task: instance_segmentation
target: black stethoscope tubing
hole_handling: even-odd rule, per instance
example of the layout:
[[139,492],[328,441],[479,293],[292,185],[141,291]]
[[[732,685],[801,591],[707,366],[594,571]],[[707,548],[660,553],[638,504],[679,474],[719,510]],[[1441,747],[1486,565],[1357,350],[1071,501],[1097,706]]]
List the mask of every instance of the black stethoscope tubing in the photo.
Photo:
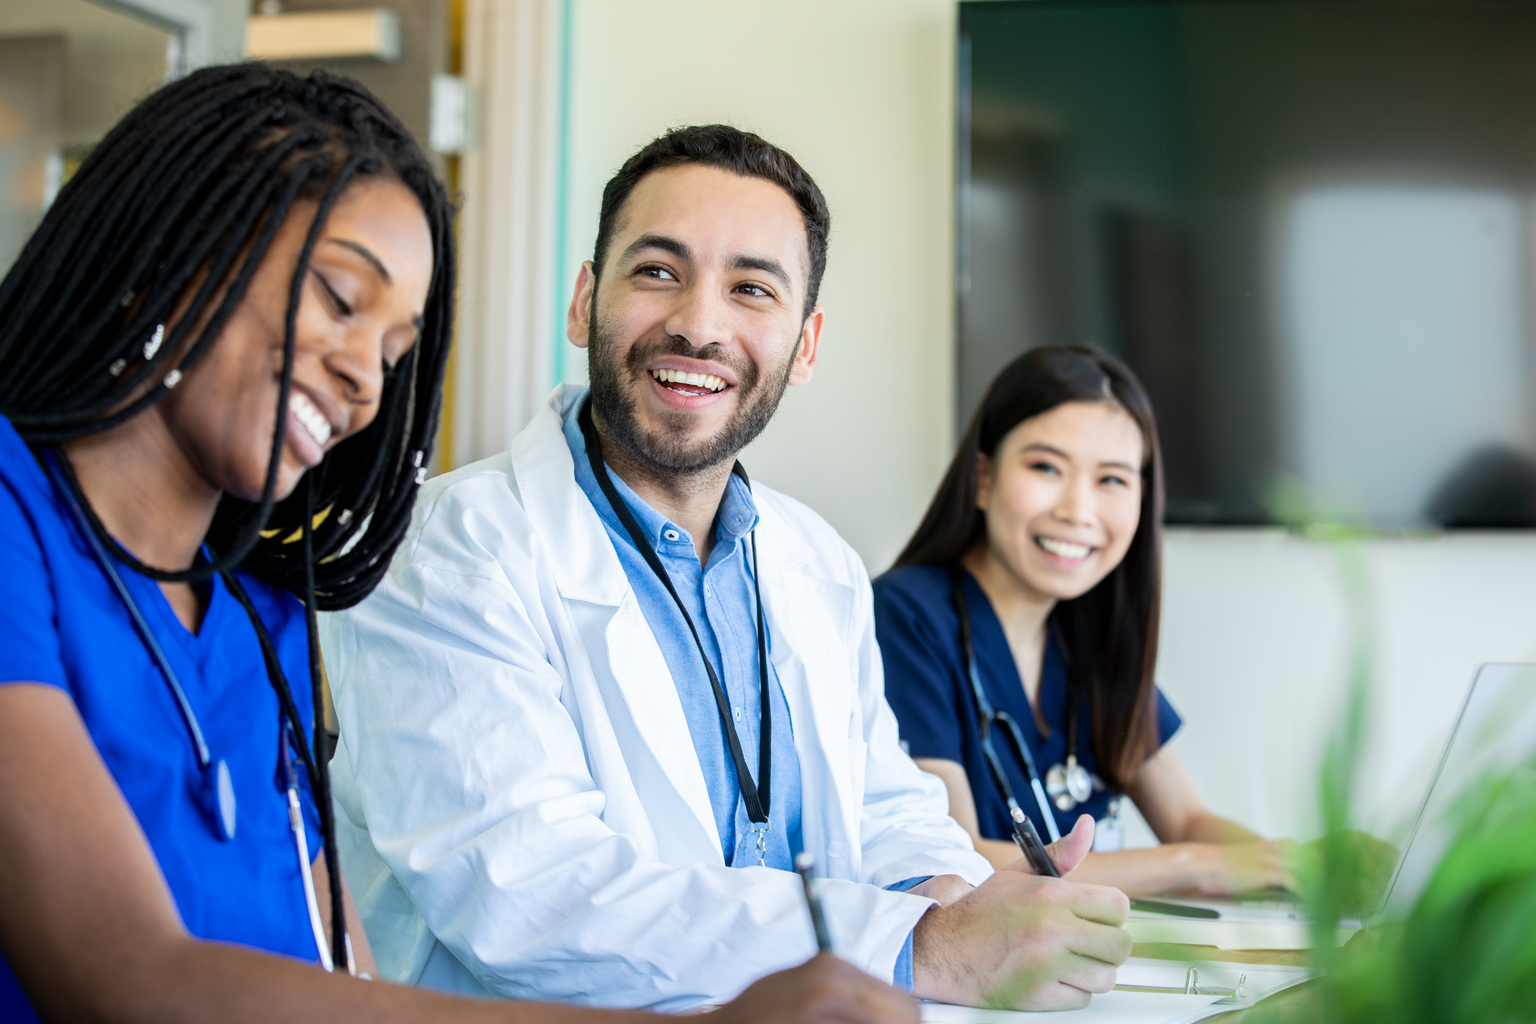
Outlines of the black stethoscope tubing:
[[[1031,750],[1017,721],[1008,711],[995,709],[984,692],[973,644],[968,606],[964,591],[963,570],[953,568],[950,573],[952,601],[959,621],[960,640],[968,678],[977,707],[979,732],[983,753],[1011,812],[1019,806],[1003,766],[991,739],[991,727],[996,723],[1002,724],[1022,763],[1046,828],[1053,842],[1061,838],[1055,815],[1047,798]],[[1068,754],[1070,763],[1075,763],[1076,743],[1076,694],[1069,688],[1069,715]]]
[[[56,490],[63,496],[93,556],[123,602],[136,629],[170,690],[189,734],[205,786],[200,801],[207,816],[213,820],[215,834],[226,843],[234,840],[238,823],[236,799],[228,766],[224,759],[213,759],[199,722],[183,687],[137,602],[95,532],[72,488],[52,464],[44,466]],[[311,927],[323,968],[330,973],[334,966],[319,913],[299,803],[297,775],[292,762],[292,752],[297,746],[294,723],[280,710],[279,763],[286,787],[291,827],[295,834],[296,849]]]
[[211,753],[190,702],[164,652],[136,602],[90,524],[71,488],[51,468],[49,473],[57,490],[63,495],[92,553],[126,607],[138,633],[168,685],[193,744],[199,768],[206,772],[212,762]]
[[[653,572],[667,589],[689,629],[711,684],[719,716],[723,724],[746,811],[757,832],[759,864],[764,860],[764,835],[769,822],[771,767],[771,693],[767,665],[766,630],[759,580],[755,528],[750,535],[756,618],[761,710],[759,768],[756,784],[749,771],[730,709],[730,702],[703,646],[697,629],[658,555],[612,483],[601,454],[600,441],[592,421],[588,396],[578,414],[578,422],[584,437],[589,463],[600,487],[616,515]],[[750,487],[750,482],[743,467],[737,461],[731,471]]]

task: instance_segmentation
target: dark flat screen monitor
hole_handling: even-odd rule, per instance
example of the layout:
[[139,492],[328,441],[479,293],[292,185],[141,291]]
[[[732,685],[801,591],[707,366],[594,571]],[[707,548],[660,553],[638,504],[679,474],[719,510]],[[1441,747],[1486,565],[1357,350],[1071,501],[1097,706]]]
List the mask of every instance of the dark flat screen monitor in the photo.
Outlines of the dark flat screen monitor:
[[995,372],[1021,352],[1048,343],[1090,344],[1126,359],[1148,388],[1157,412],[1165,460],[1170,523],[1250,524],[1274,521],[1271,488],[1279,478],[1298,480],[1326,509],[1384,529],[1536,526],[1536,34],[1536,4],[1522,0],[1253,0],[1249,2],[1096,2],[1089,0],[992,0],[960,4],[957,275],[959,324],[958,413],[963,428]]

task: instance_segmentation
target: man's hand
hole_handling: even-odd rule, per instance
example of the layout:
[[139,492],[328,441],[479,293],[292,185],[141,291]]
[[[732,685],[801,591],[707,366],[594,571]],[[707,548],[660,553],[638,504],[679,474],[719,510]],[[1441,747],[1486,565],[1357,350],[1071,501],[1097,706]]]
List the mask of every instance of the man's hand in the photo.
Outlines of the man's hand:
[[919,1019],[917,1004],[911,997],[832,955],[821,955],[796,968],[767,976],[746,989],[739,997],[709,1016],[710,1021],[722,1024],[915,1024]]
[[947,874],[933,877],[906,891],[912,894],[935,900],[942,906],[948,906],[973,891],[973,887],[959,875]]
[[[966,1005],[1033,1010],[1084,1008],[1094,992],[1108,992],[1115,984],[1116,967],[1130,957],[1131,936],[1120,928],[1129,910],[1128,898],[1118,890],[1032,875],[1021,858],[951,905],[931,908],[921,919],[914,933],[914,993],[922,998]],[[1092,818],[1084,815],[1070,834],[1047,849],[1062,874],[1074,869],[1092,847]]]
[[[1064,877],[1081,864],[1092,849],[1095,831],[1095,820],[1091,815],[1081,814],[1075,823],[1071,832],[1046,847],[1047,852],[1060,875]],[[1026,863],[1021,859],[1020,870],[1029,870]]]

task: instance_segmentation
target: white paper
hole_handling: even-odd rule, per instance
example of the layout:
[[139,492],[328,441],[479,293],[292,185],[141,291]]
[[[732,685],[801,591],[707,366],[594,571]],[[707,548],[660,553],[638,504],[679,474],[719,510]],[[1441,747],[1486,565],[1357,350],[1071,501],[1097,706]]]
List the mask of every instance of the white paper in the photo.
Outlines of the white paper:
[[935,1003],[922,1003],[922,1020],[939,1024],[1012,1024],[1029,1021],[1069,1024],[1190,1024],[1216,1014],[1253,1005],[1256,1001],[1314,977],[1316,972],[1304,967],[1208,961],[1179,961],[1133,958],[1119,968],[1116,982],[1127,985],[1181,988],[1191,967],[1198,971],[1198,985],[1233,988],[1242,980],[1243,996],[1240,1000],[1214,995],[1187,996],[1175,993],[1149,993],[1118,990],[1094,996],[1088,1009],[1056,1012],[1046,1016],[1016,1011],[982,1009]]
[[1317,973],[1308,967],[1215,961],[1178,961],[1143,958],[1131,958],[1117,970],[1117,984],[1126,985],[1183,988],[1190,968],[1197,970],[1197,982],[1200,987],[1235,988],[1242,984],[1242,998],[1223,998],[1223,1006],[1245,1006],[1314,977]]
[[925,1002],[921,1007],[922,1021],[946,1024],[1014,1024],[1026,1021],[1047,1021],[1065,1024],[1170,1024],[1195,1014],[1218,1001],[1218,996],[1190,996],[1175,994],[1113,991],[1093,996],[1090,1006],[1084,1009],[1054,1012],[1047,1015],[1017,1011],[984,1009]]

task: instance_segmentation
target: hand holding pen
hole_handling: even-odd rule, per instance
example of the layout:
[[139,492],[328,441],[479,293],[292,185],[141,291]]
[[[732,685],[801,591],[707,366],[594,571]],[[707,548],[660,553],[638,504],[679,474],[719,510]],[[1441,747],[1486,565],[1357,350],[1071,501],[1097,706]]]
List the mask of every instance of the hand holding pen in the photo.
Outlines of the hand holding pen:
[[808,852],[802,851],[794,857],[794,866],[802,881],[806,901],[817,943],[819,953],[834,953],[833,948],[823,909],[815,888],[814,857]]
[[1064,860],[1067,871],[1076,867],[1091,849],[1095,822],[1090,815],[1080,815],[1071,831],[1050,847],[1046,846],[1031,821],[1016,804],[1010,807],[1010,814],[1013,820],[1013,836],[1032,872],[1045,877],[1062,878],[1062,873],[1056,859]]
[[[1048,849],[1021,817],[1014,822],[1021,859],[993,873],[953,904],[929,907],[914,931],[914,980],[921,998],[972,1006],[987,1004],[1013,1009],[1044,1010],[1082,1008],[1092,993],[1109,991],[1116,982],[1115,968],[1131,954],[1132,939],[1121,927],[1128,909],[1126,895],[1113,888],[1076,882],[1059,876],[1074,869],[1092,844],[1093,819],[1085,815],[1070,834]],[[1078,955],[1063,960],[1059,952],[1064,945]]]
[[1013,838],[1035,874],[1060,879],[1060,873],[1051,859],[1033,824],[1016,804],[1011,810],[1013,825]]

